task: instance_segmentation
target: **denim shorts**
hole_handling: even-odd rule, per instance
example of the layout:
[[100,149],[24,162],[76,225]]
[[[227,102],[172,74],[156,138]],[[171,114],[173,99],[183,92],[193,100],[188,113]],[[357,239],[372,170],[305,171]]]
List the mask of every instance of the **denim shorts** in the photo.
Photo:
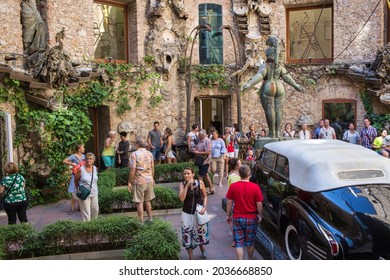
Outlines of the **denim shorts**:
[[158,160],[157,161],[161,159],[161,155],[160,148],[156,149],[152,149],[149,151],[153,154],[154,160]]
[[204,176],[207,174],[209,168],[209,164],[204,164],[200,166],[198,166],[199,170],[198,175],[203,177]]

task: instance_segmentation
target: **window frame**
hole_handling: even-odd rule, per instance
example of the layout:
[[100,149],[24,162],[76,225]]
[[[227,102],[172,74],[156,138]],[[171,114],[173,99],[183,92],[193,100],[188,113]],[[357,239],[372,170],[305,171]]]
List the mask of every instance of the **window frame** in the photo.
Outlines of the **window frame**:
[[[323,5],[318,5],[299,7],[290,8],[286,8],[286,59],[287,63],[292,63],[290,64],[297,63],[311,64],[320,63],[324,63],[328,64],[333,62],[334,60],[334,4],[325,4]],[[290,16],[290,11],[297,11],[317,9],[321,9],[324,8],[331,8],[331,16],[332,20],[331,25],[331,35],[332,33],[331,40],[331,57],[322,59],[291,59],[290,54],[290,30],[289,26]]]
[[[265,166],[271,170],[274,170],[276,159],[278,154],[270,150],[266,149],[265,149],[262,157],[262,161],[264,165]],[[269,166],[267,160],[271,158],[272,155],[272,166]]]
[[[94,50],[93,54],[94,58],[94,61],[98,63],[106,63],[110,62],[120,64],[125,64],[129,62],[129,34],[128,7],[128,3],[114,1],[104,0],[93,0],[93,5],[98,4],[108,5],[116,7],[123,8],[124,12],[124,47],[124,52],[125,58],[124,60],[120,59],[114,59],[110,60],[106,58],[96,58],[95,55],[95,42],[94,45]],[[93,18],[93,22],[95,20],[94,16]],[[94,41],[95,39],[95,33],[94,35]]]
[[386,12],[387,16],[385,18],[385,26],[384,24],[385,28],[386,36],[386,40],[385,44],[390,43],[390,8],[388,4],[386,3],[385,2],[386,8]]
[[[284,156],[279,154],[276,159],[275,164],[275,172],[284,178],[289,179],[289,163],[288,158]],[[284,165],[283,166],[280,164],[282,160],[284,161]],[[286,170],[286,166],[287,168],[287,174],[284,172],[282,171]]]
[[[206,65],[216,64],[217,65],[223,65],[224,61],[224,47],[223,38],[223,34],[221,31],[221,45],[216,49],[220,50],[221,54],[220,59],[221,59],[221,63],[201,63],[202,59],[201,50],[202,52],[201,40],[200,35],[204,32],[208,32],[208,31],[201,29],[199,35],[199,48],[198,52],[199,60],[199,64]],[[206,6],[211,5],[216,6],[220,8],[220,13],[216,15],[218,16],[216,17],[220,17],[221,25],[222,27],[223,23],[223,5],[221,5],[217,3],[200,3],[198,6],[198,24],[204,24],[201,20],[201,8],[203,5],[204,9],[203,8],[202,12],[207,11],[208,7]],[[221,30],[215,29],[211,29],[216,32],[220,31]],[[219,28],[221,26],[219,26],[215,28]]]

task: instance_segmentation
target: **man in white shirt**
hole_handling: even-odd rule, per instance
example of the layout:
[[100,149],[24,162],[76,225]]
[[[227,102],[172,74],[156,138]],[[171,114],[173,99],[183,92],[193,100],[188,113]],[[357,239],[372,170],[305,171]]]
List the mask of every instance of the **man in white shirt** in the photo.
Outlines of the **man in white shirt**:
[[311,133],[307,128],[307,124],[303,123],[301,126],[301,129],[298,134],[299,134],[299,139],[305,140],[307,139],[311,139],[312,137],[311,138]]
[[329,124],[329,119],[325,119],[324,122],[324,127],[321,128],[320,132],[319,139],[336,139],[336,135],[335,131]]

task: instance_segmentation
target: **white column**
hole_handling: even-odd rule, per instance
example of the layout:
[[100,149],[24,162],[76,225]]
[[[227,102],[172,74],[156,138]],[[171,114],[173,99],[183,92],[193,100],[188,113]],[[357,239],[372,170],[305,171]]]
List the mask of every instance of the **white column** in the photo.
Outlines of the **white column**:
[[6,132],[6,136],[7,136],[6,140],[7,150],[7,161],[9,162],[13,162],[13,140],[11,116],[9,113],[5,113]]

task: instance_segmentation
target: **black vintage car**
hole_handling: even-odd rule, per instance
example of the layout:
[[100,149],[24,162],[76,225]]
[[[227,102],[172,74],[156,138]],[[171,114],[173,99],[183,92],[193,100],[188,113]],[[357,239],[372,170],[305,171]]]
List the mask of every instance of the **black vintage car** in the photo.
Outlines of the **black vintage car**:
[[261,157],[254,167],[254,180],[260,185],[264,198],[264,219],[283,235],[287,253],[290,259],[390,259],[390,161],[371,150],[355,145],[336,140],[289,140],[266,144]]

